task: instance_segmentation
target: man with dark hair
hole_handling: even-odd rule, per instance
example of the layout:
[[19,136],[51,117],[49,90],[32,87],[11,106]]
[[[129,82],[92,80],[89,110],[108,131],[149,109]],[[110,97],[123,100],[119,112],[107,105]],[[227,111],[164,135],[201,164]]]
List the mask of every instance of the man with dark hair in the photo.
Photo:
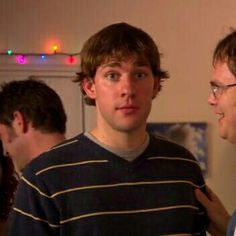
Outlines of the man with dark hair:
[[160,54],[156,45],[152,39],[147,33],[140,29],[125,23],[118,23],[106,27],[91,37],[84,45],[81,52],[81,71],[78,75],[78,81],[88,104],[95,105],[97,122],[96,127],[89,132],[85,132],[44,154],[28,166],[24,172],[17,197],[17,201],[10,230],[10,235],[72,235],[88,236],[92,235],[101,236],[121,235],[138,236],[171,235],[205,235],[206,221],[206,215],[204,210],[197,201],[194,195],[194,188],[204,189],[205,185],[199,165],[190,152],[178,145],[162,139],[153,137],[146,132],[146,122],[151,109],[152,101],[160,90],[161,82],[168,77],[167,73],[161,69],[160,60]]
[[[222,138],[227,140],[232,143],[236,144],[236,31],[234,31],[222,39],[221,39],[217,45],[213,55],[213,72],[212,79],[210,83],[212,89],[212,93],[208,100],[209,104],[213,107],[216,114],[220,116],[219,121],[219,133]],[[206,208],[211,221],[209,231],[213,235],[227,235],[229,236],[236,235],[236,210],[231,218],[223,205],[217,196],[208,188],[208,196],[204,195],[200,190],[196,190],[196,195],[198,199]]]
[[0,97],[0,137],[2,141],[4,150],[12,159],[16,170],[18,173],[22,171],[24,167],[41,153],[47,151],[52,147],[65,140],[66,115],[61,100],[55,91],[41,81],[33,79],[28,79],[26,80],[13,81],[1,84]]

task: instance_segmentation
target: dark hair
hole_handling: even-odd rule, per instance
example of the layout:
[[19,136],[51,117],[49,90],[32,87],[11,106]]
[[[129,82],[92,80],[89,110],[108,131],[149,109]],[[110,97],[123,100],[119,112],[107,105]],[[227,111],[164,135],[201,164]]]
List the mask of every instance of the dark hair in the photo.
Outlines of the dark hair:
[[17,180],[17,176],[14,170],[14,167],[12,162],[10,158],[3,155],[2,141],[1,143],[0,141],[0,168],[2,169],[1,173],[0,184],[0,221],[6,221],[13,204],[14,199],[14,195],[18,181]]
[[13,120],[13,115],[15,111],[20,111],[23,115],[27,122],[31,122],[33,127],[42,131],[48,133],[54,132],[65,133],[66,125],[66,116],[61,99],[60,98],[57,93],[43,82],[32,78],[25,80],[13,81],[6,83],[1,84],[0,99],[0,123],[10,126]]
[[[126,23],[118,23],[107,26],[95,34],[86,41],[82,49],[81,54],[81,72],[77,73],[77,78],[75,81],[80,83],[80,87],[83,79],[88,78],[94,78],[97,69],[104,61],[108,59],[115,58],[121,60],[126,57],[133,55],[148,62],[151,68],[153,75],[161,81],[169,77],[167,71],[162,71],[160,67],[160,54],[157,46],[151,37],[145,32],[141,29],[130,25]],[[95,101],[85,96],[85,102],[89,105],[95,105]],[[82,88],[81,86],[82,93],[86,95]]]
[[213,58],[213,65],[214,65],[218,62],[226,62],[229,69],[232,74],[236,77],[236,30],[233,30],[232,28],[232,32],[225,37],[219,41],[214,51]]

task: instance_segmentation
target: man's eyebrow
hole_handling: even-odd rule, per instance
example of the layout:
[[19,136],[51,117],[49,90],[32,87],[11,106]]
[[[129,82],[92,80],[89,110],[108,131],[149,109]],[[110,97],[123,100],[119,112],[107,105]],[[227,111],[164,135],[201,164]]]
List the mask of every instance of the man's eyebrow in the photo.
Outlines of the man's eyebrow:
[[222,84],[224,87],[224,84],[221,83],[213,80],[211,80],[210,83],[211,85],[216,86],[222,86]]
[[210,83],[211,85],[215,85],[216,84],[215,81],[211,80]]
[[112,62],[109,62],[102,65],[101,66],[102,68],[109,67],[121,67],[121,63],[119,62],[114,62],[116,61]]
[[[121,67],[122,62],[116,61],[112,61],[105,63],[101,65],[102,68],[109,67]],[[149,68],[150,64],[146,61],[142,60],[136,60],[138,61],[134,61],[133,65],[139,67],[148,66]]]

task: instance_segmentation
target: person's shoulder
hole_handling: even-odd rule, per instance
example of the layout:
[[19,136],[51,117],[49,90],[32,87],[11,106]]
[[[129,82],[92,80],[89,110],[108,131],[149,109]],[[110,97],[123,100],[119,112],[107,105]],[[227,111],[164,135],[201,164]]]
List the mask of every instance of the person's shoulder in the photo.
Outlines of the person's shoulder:
[[162,155],[170,157],[178,157],[182,158],[189,159],[196,161],[196,160],[192,153],[187,149],[185,147],[178,144],[162,136],[156,136],[150,135],[150,143],[152,147],[158,151],[159,155]]
[[35,158],[27,165],[23,171],[23,173],[29,173],[34,174],[41,170],[46,168],[52,166],[73,162],[73,161],[76,157],[77,161],[80,157],[80,153],[83,153],[82,148],[86,148],[87,142],[87,138],[82,134],[80,134],[59,144],[53,147],[49,150],[39,155],[39,156]]
[[186,148],[180,145],[175,142],[171,141],[172,140],[165,138],[167,137],[157,135],[153,136],[155,135],[150,135],[150,139],[152,144],[158,145],[158,147],[165,149],[166,147],[170,147],[174,149],[175,149],[179,150],[178,149],[182,150],[186,149]]
[[[151,156],[152,154],[151,160],[162,160],[170,163],[174,163],[175,164],[171,166],[175,169],[173,169],[173,173],[175,173],[177,168],[182,171],[182,172],[185,177],[188,176],[188,178],[193,180],[193,182],[200,186],[205,185],[204,181],[199,163],[192,153],[184,147],[165,138],[160,136],[151,136],[150,139],[150,147],[149,152],[150,150],[149,156]],[[189,170],[185,172],[184,170]]]

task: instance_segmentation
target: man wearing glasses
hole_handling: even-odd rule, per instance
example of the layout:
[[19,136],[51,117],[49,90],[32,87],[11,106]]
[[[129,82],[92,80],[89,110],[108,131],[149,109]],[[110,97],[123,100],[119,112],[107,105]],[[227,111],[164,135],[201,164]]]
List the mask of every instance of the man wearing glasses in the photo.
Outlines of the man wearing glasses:
[[[212,93],[207,101],[213,107],[216,114],[219,115],[219,133],[222,138],[227,140],[232,143],[236,144],[236,74],[236,31],[234,31],[218,42],[213,55],[213,75],[210,84],[212,89]],[[208,196],[204,195],[200,190],[196,190],[196,196],[201,203],[206,207],[211,223],[208,231],[213,235],[232,235],[236,236],[236,210],[231,218],[230,217],[225,208],[217,196],[208,188]]]

